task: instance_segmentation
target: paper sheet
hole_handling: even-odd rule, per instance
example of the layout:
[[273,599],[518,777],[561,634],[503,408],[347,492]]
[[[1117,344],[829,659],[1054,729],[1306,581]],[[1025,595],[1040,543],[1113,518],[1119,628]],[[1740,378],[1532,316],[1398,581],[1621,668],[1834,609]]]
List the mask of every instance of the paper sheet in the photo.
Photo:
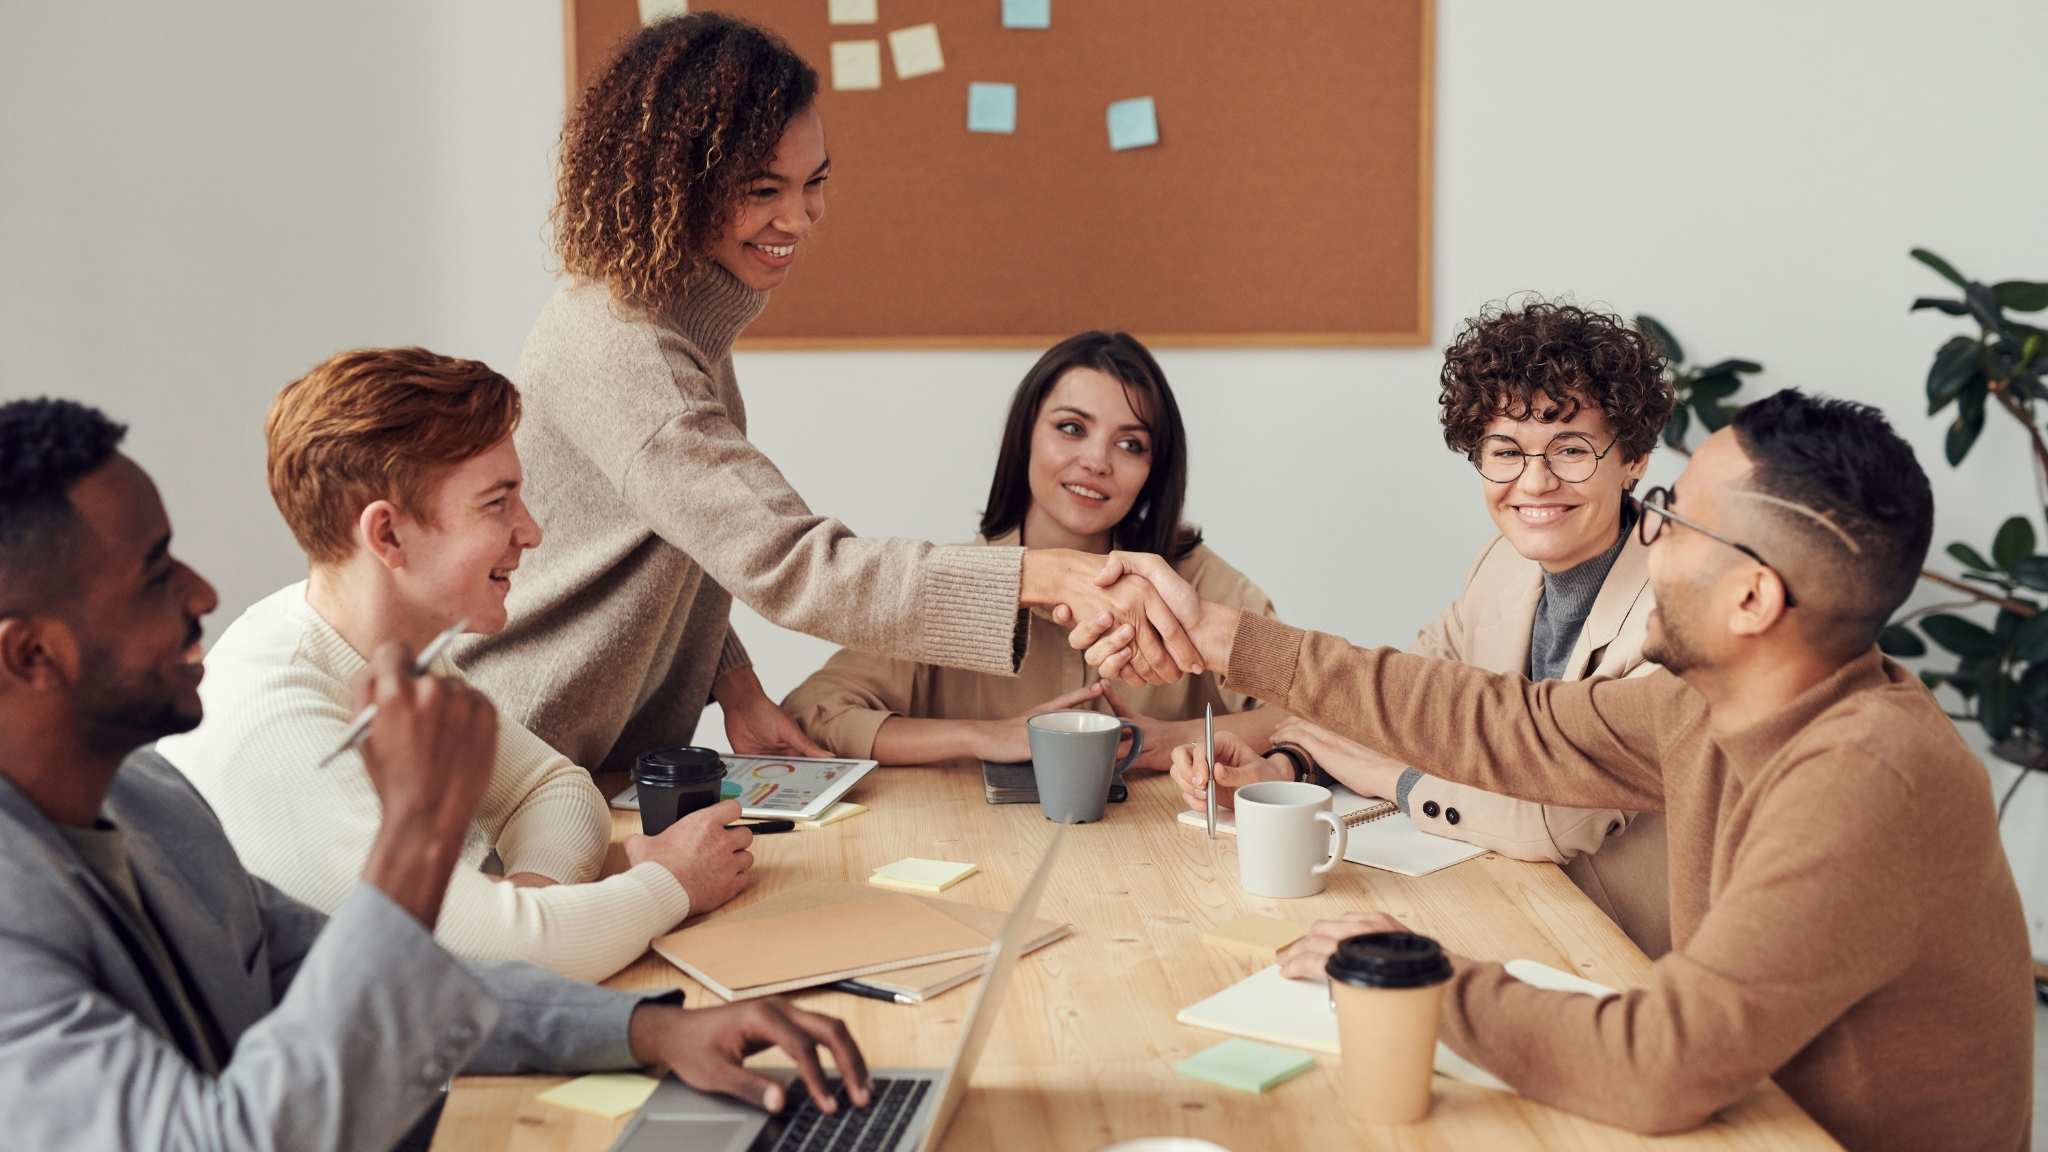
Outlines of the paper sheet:
[[1016,132],[1017,92],[1015,84],[975,82],[969,84],[968,101],[968,128],[970,132],[1008,134]]
[[1261,1093],[1314,1067],[1314,1058],[1297,1050],[1241,1039],[1233,1039],[1213,1046],[1174,1065],[1176,1073],[1250,1093]]
[[1051,0],[1002,0],[1002,26],[1011,29],[1047,29],[1051,27]]
[[658,1084],[656,1079],[644,1075],[607,1073],[584,1076],[564,1083],[539,1095],[537,1099],[542,1103],[587,1113],[607,1119],[615,1119],[639,1109],[653,1093]]
[[907,79],[939,72],[945,67],[936,24],[926,23],[892,31],[888,36],[898,78]]
[[642,25],[647,24],[668,16],[684,14],[687,10],[687,0],[638,0],[638,8]]
[[1258,955],[1266,962],[1271,962],[1278,951],[1309,933],[1306,926],[1266,916],[1244,914],[1227,921],[1204,933],[1204,941],[1224,946],[1246,949]]
[[876,886],[926,894],[936,894],[962,881],[977,871],[977,866],[971,863],[913,858],[906,858],[875,870],[868,881]]
[[835,90],[873,90],[881,88],[882,72],[879,40],[837,41],[831,45],[832,84]]
[[808,830],[814,830],[862,814],[867,810],[865,806],[855,802],[841,801],[835,803],[813,820],[796,820],[798,827]]
[[1107,115],[1108,134],[1111,148],[1118,151],[1154,146],[1160,143],[1155,105],[1152,97],[1141,97],[1114,102],[1108,106]]
[[877,0],[829,0],[828,9],[829,24],[836,25],[874,24],[878,19]]

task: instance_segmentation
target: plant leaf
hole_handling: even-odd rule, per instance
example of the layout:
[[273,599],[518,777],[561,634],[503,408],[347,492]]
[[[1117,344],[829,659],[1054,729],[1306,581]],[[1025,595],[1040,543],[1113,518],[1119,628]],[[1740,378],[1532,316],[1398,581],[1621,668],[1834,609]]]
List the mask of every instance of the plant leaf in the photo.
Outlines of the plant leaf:
[[2006,331],[2006,321],[1998,302],[1989,288],[1978,284],[1970,284],[1965,291],[1965,302],[1973,316],[1987,332],[2002,333]]
[[1978,703],[1978,718],[1987,735],[1994,741],[2003,740],[2011,734],[2018,701],[2018,685],[2011,677],[2000,674],[1989,678],[1981,685]]
[[1968,544],[1957,542],[1949,545],[1946,550],[1949,555],[1963,565],[1981,571],[1991,571],[1995,568],[1984,557]]
[[1958,396],[1971,378],[1978,373],[1979,345],[1977,339],[1967,336],[1956,336],[1945,343],[1938,351],[1927,375],[1926,386],[1930,416]]
[[1945,450],[1946,458],[1951,465],[1959,465],[1967,455],[1984,427],[1985,390],[1980,387],[1966,390],[1961,396],[1957,415],[1946,436]]
[[1920,637],[1904,625],[1892,624],[1883,629],[1878,640],[1880,650],[1890,656],[1902,658],[1926,656],[1928,649]]
[[1995,658],[2001,651],[2001,646],[1991,632],[1974,622],[1951,613],[1940,613],[1925,617],[1920,622],[1921,629],[1929,639],[1947,651],[1968,659]]
[[1963,302],[1945,298],[1921,297],[1915,299],[1908,311],[1916,311],[1926,309],[1933,309],[1952,316],[1962,316],[1968,314],[1968,308]]
[[2033,312],[2048,309],[2048,283],[2019,281],[2006,281],[1993,286],[1992,291],[1997,303],[2004,308],[2022,312]]
[[2026,587],[2039,591],[2048,591],[2048,556],[2037,555],[2022,559],[2014,564],[2011,571],[2013,578]]
[[1960,288],[1966,286],[1968,282],[1944,259],[1928,250],[1920,248],[1910,249],[1910,255],[1935,271],[1945,279]]
[[1638,329],[1656,345],[1667,361],[1674,365],[1682,363],[1685,357],[1682,348],[1676,339],[1663,324],[1647,314],[1637,314],[1636,321]]
[[1731,421],[1734,415],[1734,410],[1713,400],[1699,400],[1694,403],[1693,408],[1701,423],[1710,433],[1719,431]]
[[[2020,624],[2014,639],[2014,650],[2017,657],[2031,665],[2048,660],[2048,612],[2043,612],[2027,619]],[[2048,662],[2040,666],[2048,670]]]
[[1690,413],[1686,407],[1675,405],[1663,431],[1664,442],[1670,447],[1682,450],[1690,422]]
[[2030,522],[2023,516],[2013,516],[2006,521],[1997,532],[1993,547],[1992,555],[1999,568],[2008,571],[2021,560],[2033,555],[2035,548],[2035,532]]
[[1693,404],[1706,400],[1722,401],[1742,388],[1743,381],[1731,373],[1718,373],[1712,370],[1706,370],[1691,384],[1689,395]]
[[1758,362],[1737,358],[1725,359],[1705,368],[1701,372],[1701,376],[1711,376],[1744,373],[1751,374],[1763,371],[1763,366]]

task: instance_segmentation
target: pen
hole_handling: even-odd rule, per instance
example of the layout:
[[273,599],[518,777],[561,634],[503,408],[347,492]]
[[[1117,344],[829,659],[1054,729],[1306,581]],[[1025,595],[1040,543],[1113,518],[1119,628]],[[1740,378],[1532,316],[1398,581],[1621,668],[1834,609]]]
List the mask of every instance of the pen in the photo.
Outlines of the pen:
[[[346,731],[340,744],[316,763],[316,768],[323,768],[340,756],[362,742],[378,712],[378,706],[373,702],[364,709]],[[415,676],[425,675],[433,662],[454,640],[465,632],[468,622],[466,618],[459,620],[435,637],[417,656],[413,670]]]
[[824,986],[829,990],[837,991],[865,998],[900,1004],[914,1004],[912,1000],[900,994],[886,991],[852,979],[843,979]]
[[794,821],[786,819],[772,819],[753,822],[743,822],[725,826],[729,828],[745,828],[757,835],[791,832],[795,830]]
[[1207,817],[1207,836],[1213,840],[1216,834],[1216,797],[1213,705],[1205,705],[1205,716],[1204,721]]

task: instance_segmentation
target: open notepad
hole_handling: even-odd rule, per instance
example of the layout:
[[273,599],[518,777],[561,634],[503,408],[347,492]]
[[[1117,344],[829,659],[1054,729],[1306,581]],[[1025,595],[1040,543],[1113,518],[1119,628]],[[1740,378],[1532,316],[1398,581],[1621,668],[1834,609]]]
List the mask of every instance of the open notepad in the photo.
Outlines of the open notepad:
[[[1337,1025],[1327,984],[1287,979],[1274,964],[1208,998],[1184,1009],[1176,1016],[1179,1023],[1242,1037],[1334,1055],[1341,1055]],[[1504,965],[1509,975],[1526,984],[1551,990],[1576,992],[1601,997],[1616,995],[1613,989],[1532,960],[1518,959]],[[1438,1074],[1499,1090],[1510,1090],[1506,1084],[1438,1042],[1433,1066]]]
[[[1424,876],[1485,853],[1481,847],[1424,832],[1392,801],[1366,797],[1337,784],[1329,788],[1333,795],[1332,812],[1345,824],[1347,832],[1346,860],[1412,877]],[[1197,829],[1206,829],[1206,814],[1190,810],[1178,814],[1178,822]],[[1217,820],[1218,833],[1236,835],[1235,824],[1225,810],[1219,810]]]

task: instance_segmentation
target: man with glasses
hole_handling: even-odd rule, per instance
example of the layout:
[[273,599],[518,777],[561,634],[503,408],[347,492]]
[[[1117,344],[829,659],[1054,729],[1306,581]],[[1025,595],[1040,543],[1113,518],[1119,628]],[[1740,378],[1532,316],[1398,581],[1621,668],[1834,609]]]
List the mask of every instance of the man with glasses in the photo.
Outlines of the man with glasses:
[[[1604,999],[1520,985],[1497,964],[1459,960],[1440,1023],[1444,1042],[1530,1097],[1642,1132],[1667,1132],[1698,1125],[1770,1076],[1846,1147],[1858,1149],[2023,1149],[2029,1141],[2034,1015],[2027,929],[1993,816],[1986,773],[1925,687],[1875,649],[1876,635],[1913,588],[1931,536],[1932,492],[1910,449],[1870,407],[1785,392],[1750,406],[1700,448],[1671,492],[1646,496],[1642,512],[1657,603],[1647,653],[1667,670],[1639,680],[1536,684],[1319,635],[1205,606],[1193,638],[1231,687],[1320,720],[1368,746],[1457,780],[1559,802],[1661,810],[1668,816],[1673,945],[1645,985]],[[1376,912],[1324,923],[1282,957],[1289,975],[1311,977],[1340,937],[1396,926]],[[1092,661],[1114,667],[1127,641],[1098,619],[1075,631]],[[1217,782],[1228,785],[1250,749],[1219,740]],[[1161,580],[1139,557],[1110,565]]]

